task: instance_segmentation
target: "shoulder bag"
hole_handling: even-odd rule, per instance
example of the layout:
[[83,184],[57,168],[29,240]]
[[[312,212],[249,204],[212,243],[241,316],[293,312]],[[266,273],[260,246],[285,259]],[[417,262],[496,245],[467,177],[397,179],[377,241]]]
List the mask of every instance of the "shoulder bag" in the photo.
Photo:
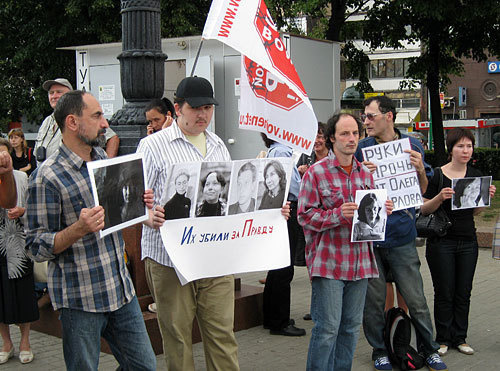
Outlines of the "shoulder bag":
[[[433,237],[442,237],[446,235],[448,230],[452,224],[447,214],[441,205],[439,208],[432,213],[427,215],[423,215],[420,211],[416,219],[416,225],[417,233],[418,237],[432,238]],[[442,188],[443,184],[443,174],[440,168],[434,169],[439,172],[439,192]]]

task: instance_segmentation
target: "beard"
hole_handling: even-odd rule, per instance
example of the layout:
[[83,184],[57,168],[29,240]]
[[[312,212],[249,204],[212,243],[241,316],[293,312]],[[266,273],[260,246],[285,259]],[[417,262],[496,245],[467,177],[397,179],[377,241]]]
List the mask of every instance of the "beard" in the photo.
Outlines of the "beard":
[[100,129],[98,132],[96,137],[92,139],[86,136],[80,126],[79,129],[78,134],[78,138],[83,142],[88,145],[92,147],[98,146],[102,143],[100,138],[105,136],[104,135],[107,129]]

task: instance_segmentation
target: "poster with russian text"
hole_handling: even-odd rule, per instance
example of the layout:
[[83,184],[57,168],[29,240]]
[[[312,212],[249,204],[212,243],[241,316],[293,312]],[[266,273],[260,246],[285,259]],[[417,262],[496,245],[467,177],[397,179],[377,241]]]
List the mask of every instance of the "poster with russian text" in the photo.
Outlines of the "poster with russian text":
[[166,220],[160,230],[164,247],[173,263],[182,284],[198,279],[247,272],[281,268],[290,265],[290,258],[287,225],[285,218],[281,214],[281,208],[285,204],[290,184],[293,162],[291,158],[266,158],[223,162],[187,163],[171,165],[167,170],[169,174],[167,189],[163,190],[160,203],[164,209]]
[[412,149],[408,138],[387,142],[373,146],[362,148],[363,157],[365,161],[369,161],[377,165],[376,171],[372,173],[377,189],[387,189],[388,196],[394,203],[394,211],[422,205],[423,201],[416,169],[410,162],[410,154],[404,151]]

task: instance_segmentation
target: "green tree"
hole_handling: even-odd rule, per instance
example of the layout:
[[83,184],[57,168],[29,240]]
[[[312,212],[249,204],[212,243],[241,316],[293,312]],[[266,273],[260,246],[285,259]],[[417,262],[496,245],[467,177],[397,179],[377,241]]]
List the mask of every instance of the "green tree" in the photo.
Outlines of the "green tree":
[[[23,116],[30,121],[41,123],[41,119],[51,112],[46,93],[41,87],[43,81],[57,77],[66,77],[75,85],[75,56],[73,51],[58,50],[61,47],[121,41],[121,2],[116,0],[53,0],[49,1],[31,0],[0,0],[0,86],[0,124],[18,120]],[[197,0],[180,2],[171,0],[161,0],[161,9],[162,37],[172,37],[197,34],[201,34],[211,2],[210,0]]]
[[282,28],[290,32],[300,33],[301,32],[293,20],[298,16],[308,16],[312,22],[312,29],[308,36],[334,41],[343,42],[341,53],[346,59],[347,67],[351,75],[357,77],[360,81],[357,85],[358,90],[364,92],[373,91],[369,82],[368,69],[369,59],[365,53],[356,47],[352,40],[362,33],[364,22],[348,22],[348,19],[353,15],[367,10],[370,1],[366,0],[268,0],[266,2],[279,28]]
[[74,53],[58,50],[57,47],[114,41],[118,40],[121,34],[120,3],[113,0],[73,0],[69,1],[55,0],[48,1],[30,0],[16,1],[0,0],[0,23],[2,27],[0,33],[0,100],[2,104],[0,108],[0,118],[4,121],[18,120],[23,114],[28,120],[39,121],[42,116],[50,112],[46,94],[40,86],[44,80],[56,77],[66,77],[74,83],[75,69]]
[[442,117],[439,96],[440,87],[445,88],[450,81],[450,76],[461,74],[463,70],[462,58],[472,58],[477,61],[485,61],[491,55],[500,56],[500,0],[423,0],[419,1],[407,0],[375,0],[372,8],[368,11],[365,29],[364,38],[371,43],[372,49],[385,46],[397,49],[403,47],[403,42],[415,43],[420,41],[422,46],[421,56],[411,60],[408,72],[409,77],[424,83],[429,91],[435,153],[439,164],[444,164],[446,160]]

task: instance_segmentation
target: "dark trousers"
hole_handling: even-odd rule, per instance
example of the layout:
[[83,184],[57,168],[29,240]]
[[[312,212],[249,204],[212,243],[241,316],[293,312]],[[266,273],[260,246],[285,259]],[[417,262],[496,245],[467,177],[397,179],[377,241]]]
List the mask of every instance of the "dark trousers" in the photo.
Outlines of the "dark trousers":
[[291,283],[294,273],[294,268],[295,250],[298,232],[300,227],[297,221],[297,202],[291,202],[291,215],[287,222],[291,264],[283,268],[269,271],[266,278],[266,282],[263,295],[263,321],[264,327],[268,327],[272,330],[280,330],[288,325],[290,320]]
[[436,330],[436,342],[450,346],[456,346],[464,343],[467,336],[469,308],[473,279],[478,258],[478,247],[476,239],[468,241],[459,241],[444,238],[435,240],[428,240],[426,250],[426,257],[431,274],[434,288],[434,315]]

